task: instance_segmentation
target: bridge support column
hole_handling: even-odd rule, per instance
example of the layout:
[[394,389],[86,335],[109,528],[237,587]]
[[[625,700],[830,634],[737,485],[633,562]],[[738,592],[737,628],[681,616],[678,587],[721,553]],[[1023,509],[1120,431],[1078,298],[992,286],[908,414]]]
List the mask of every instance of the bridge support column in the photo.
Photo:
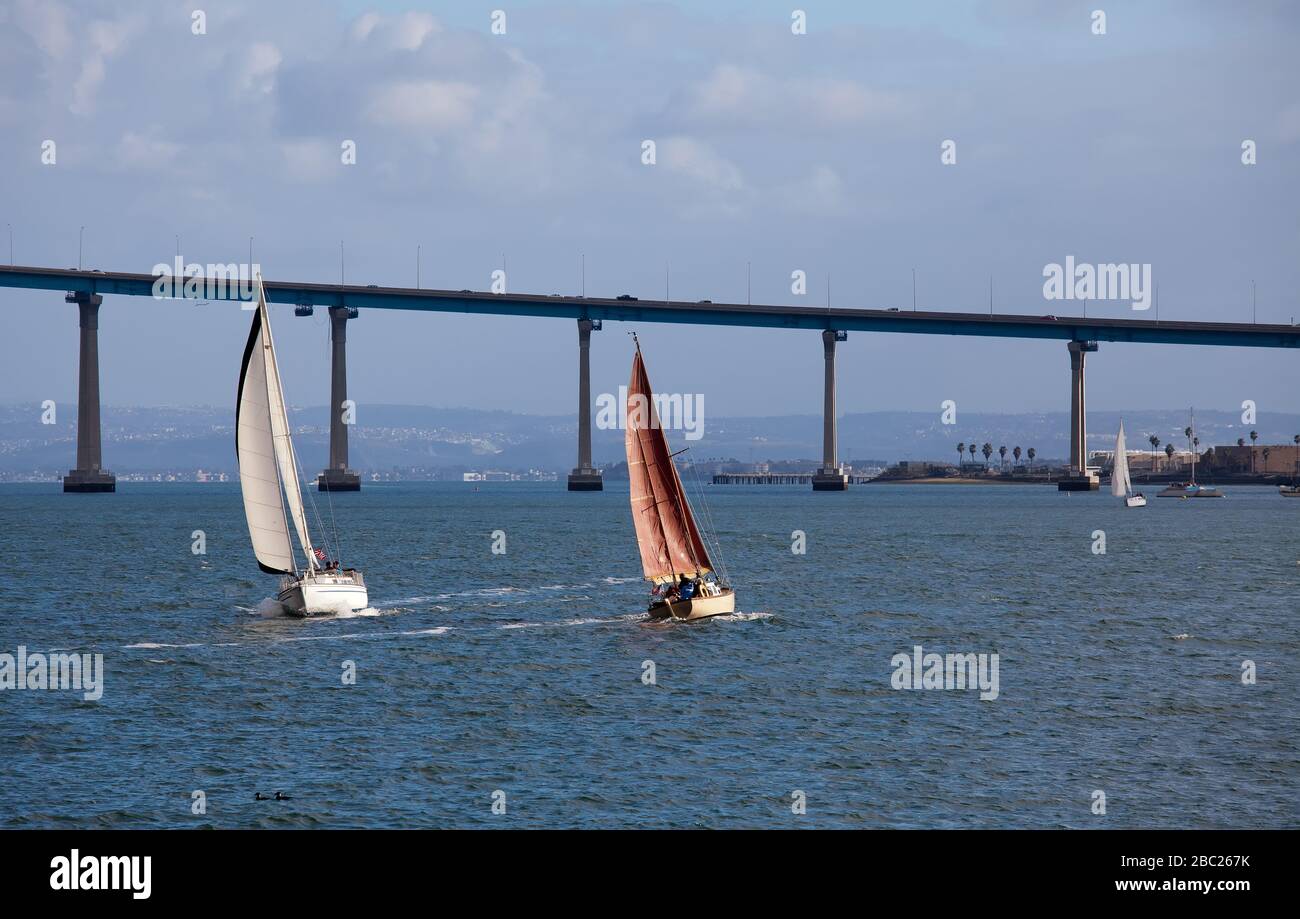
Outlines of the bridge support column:
[[568,477],[567,487],[569,491],[603,491],[603,479],[600,471],[592,466],[591,433],[590,355],[591,331],[601,329],[600,320],[579,319],[578,323],[579,343],[578,446],[578,463]]
[[848,488],[848,476],[837,460],[837,442],[835,396],[835,354],[836,342],[846,340],[848,334],[842,331],[826,330],[822,332],[825,363],[824,390],[824,419],[823,460],[822,467],[813,475],[812,486],[814,491],[822,490],[841,491]]
[[98,312],[103,298],[99,295],[80,292],[68,292],[65,302],[76,302],[79,308],[80,337],[76,468],[63,478],[63,492],[75,493],[115,492],[115,478],[109,471],[102,469],[100,402],[98,356]]
[[345,306],[329,308],[332,331],[330,434],[329,465],[318,477],[318,490],[323,491],[360,491],[360,476],[353,470],[348,468],[348,452],[347,425],[344,419],[345,405],[347,401],[346,384],[346,326],[351,310]]
[[1069,455],[1070,473],[1067,478],[1058,483],[1058,489],[1063,491],[1092,490],[1099,488],[1099,478],[1096,473],[1089,472],[1087,466],[1088,455],[1086,440],[1086,398],[1085,375],[1086,353],[1098,351],[1097,342],[1070,341],[1068,345],[1071,369],[1071,407],[1069,441]]

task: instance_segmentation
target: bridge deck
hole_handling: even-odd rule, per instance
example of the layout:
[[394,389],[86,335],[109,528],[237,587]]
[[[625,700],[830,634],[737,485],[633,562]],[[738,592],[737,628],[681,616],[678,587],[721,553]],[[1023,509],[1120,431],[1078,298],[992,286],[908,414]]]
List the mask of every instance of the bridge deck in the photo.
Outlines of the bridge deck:
[[[277,281],[265,282],[269,302],[327,307],[344,305],[360,309],[396,309],[575,319],[583,318],[627,322],[659,322],[754,327],[985,336],[1076,341],[1105,341],[1283,348],[1300,348],[1300,326],[1240,323],[1222,323],[945,312],[850,309],[652,300],[625,300],[591,297],[458,291]],[[154,275],[16,266],[0,266],[0,287],[72,291],[109,295],[153,297]]]

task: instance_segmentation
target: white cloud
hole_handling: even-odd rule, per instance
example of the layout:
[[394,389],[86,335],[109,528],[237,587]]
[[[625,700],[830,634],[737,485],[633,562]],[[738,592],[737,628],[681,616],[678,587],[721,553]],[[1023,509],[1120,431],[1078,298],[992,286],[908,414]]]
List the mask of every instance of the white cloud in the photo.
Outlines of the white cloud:
[[730,64],[719,64],[704,81],[690,90],[688,112],[693,118],[704,121],[763,126],[778,130],[809,122],[833,126],[852,124],[897,114],[906,107],[899,93],[873,89],[855,80],[814,77],[783,78]]
[[13,10],[14,18],[19,28],[30,36],[41,51],[55,60],[62,60],[74,41],[69,27],[67,9],[57,0],[19,0]]
[[155,128],[146,133],[127,131],[118,142],[116,154],[117,163],[124,168],[135,169],[155,170],[171,165],[183,148],[179,144],[166,140],[159,136]]
[[741,172],[732,162],[723,157],[707,144],[686,136],[667,137],[657,145],[657,159],[659,164],[668,171],[685,176],[714,192],[733,192],[742,190],[745,185]]
[[275,78],[282,60],[282,53],[275,44],[268,42],[254,42],[246,51],[241,67],[240,87],[243,92],[261,95],[271,94],[275,86]]
[[82,68],[73,86],[73,97],[70,108],[73,113],[83,115],[92,112],[95,95],[106,75],[106,60],[124,47],[131,34],[137,27],[137,22],[99,20],[90,24],[84,50],[82,54]]
[[359,17],[352,26],[351,33],[353,40],[364,43],[372,41],[387,49],[411,51],[419,49],[430,35],[443,31],[441,24],[431,14],[411,11],[396,17],[390,17],[374,12],[368,12]]
[[337,176],[342,168],[341,151],[340,145],[321,140],[310,139],[285,141],[278,144],[285,168],[285,174],[291,181],[311,183],[323,181]]
[[795,212],[815,216],[841,216],[863,208],[859,200],[851,208],[846,187],[838,172],[827,164],[817,164],[806,176],[782,189],[781,199],[788,209]]
[[443,130],[462,127],[470,122],[474,114],[475,102],[481,92],[474,85],[457,81],[423,80],[395,82],[380,87],[375,91],[366,111],[367,117],[376,124],[408,128]]

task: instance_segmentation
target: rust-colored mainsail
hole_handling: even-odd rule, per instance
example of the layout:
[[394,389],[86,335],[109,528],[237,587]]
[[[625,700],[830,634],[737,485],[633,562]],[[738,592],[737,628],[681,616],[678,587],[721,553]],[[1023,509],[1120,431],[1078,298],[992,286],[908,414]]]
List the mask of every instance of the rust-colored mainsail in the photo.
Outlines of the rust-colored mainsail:
[[645,578],[656,583],[671,583],[681,574],[700,578],[712,571],[713,566],[702,540],[674,464],[654,405],[651,387],[638,344],[628,389],[625,443],[630,482],[631,507]]

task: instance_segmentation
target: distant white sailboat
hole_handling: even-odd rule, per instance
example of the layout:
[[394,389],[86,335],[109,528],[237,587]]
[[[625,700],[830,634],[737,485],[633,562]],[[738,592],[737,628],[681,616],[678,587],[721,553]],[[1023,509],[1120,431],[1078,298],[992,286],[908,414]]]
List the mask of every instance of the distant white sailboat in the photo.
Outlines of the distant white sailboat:
[[[301,616],[343,613],[368,608],[368,596],[362,573],[328,561],[326,551],[313,545],[304,509],[296,456],[293,446],[261,275],[257,276],[258,300],[242,362],[237,400],[236,441],[241,487],[252,546],[261,571],[282,576],[276,600],[291,614]],[[289,530],[291,518],[305,564],[297,566]]]
[[1121,419],[1116,442],[1112,474],[1112,496],[1125,498],[1126,507],[1143,507],[1147,505],[1147,500],[1143,494],[1133,492],[1127,459],[1126,444],[1123,426]]

